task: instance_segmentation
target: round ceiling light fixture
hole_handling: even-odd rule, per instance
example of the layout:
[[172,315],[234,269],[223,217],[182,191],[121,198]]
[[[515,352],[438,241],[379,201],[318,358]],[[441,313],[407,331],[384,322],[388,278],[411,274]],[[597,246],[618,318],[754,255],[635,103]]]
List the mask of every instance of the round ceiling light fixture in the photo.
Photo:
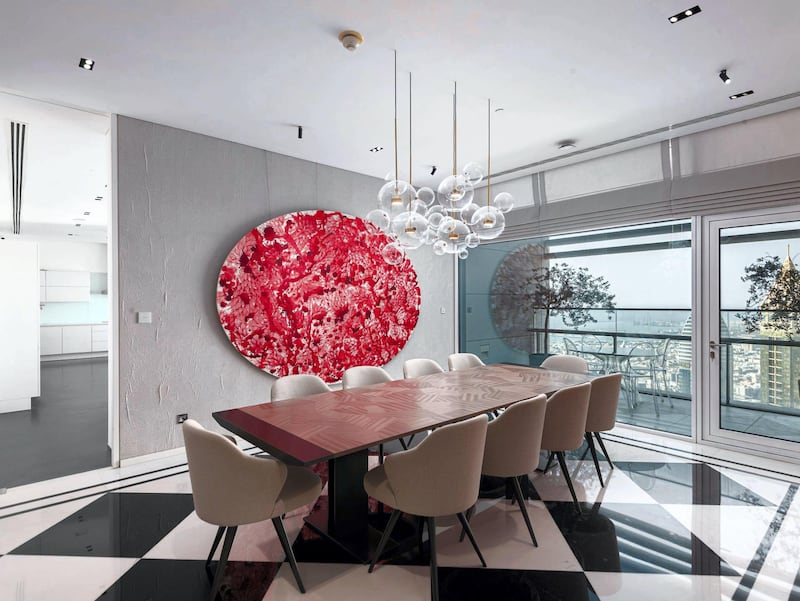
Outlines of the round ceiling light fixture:
[[564,151],[571,150],[575,148],[576,148],[576,144],[574,140],[564,140],[566,141],[559,142],[557,146],[559,150]]
[[344,48],[351,52],[356,50],[363,42],[364,40],[363,36],[359,32],[351,30],[341,31],[338,37]]

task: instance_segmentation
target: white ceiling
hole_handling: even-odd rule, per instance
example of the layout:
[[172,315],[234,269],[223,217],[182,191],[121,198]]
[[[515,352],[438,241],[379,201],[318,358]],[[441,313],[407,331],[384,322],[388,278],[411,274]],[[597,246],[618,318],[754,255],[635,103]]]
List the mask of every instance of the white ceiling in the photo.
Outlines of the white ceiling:
[[85,242],[106,242],[109,198],[108,189],[110,159],[109,134],[110,121],[108,117],[6,94],[0,94],[0,156],[5,160],[0,160],[0,235],[8,235],[12,229],[12,217],[9,121],[27,123],[25,144],[24,181],[22,204],[21,234],[27,238],[69,240]]
[[[0,27],[0,85],[30,96],[107,113],[117,113],[191,130],[382,178],[392,170],[393,48],[398,51],[401,177],[408,177],[408,71],[413,73],[414,184],[435,182],[452,168],[451,131],[452,81],[459,86],[459,163],[486,158],[486,98],[506,110],[493,116],[492,167],[497,172],[559,156],[556,142],[574,138],[580,150],[800,91],[800,45],[797,41],[800,7],[798,0],[704,0],[700,14],[673,25],[666,18],[694,4],[696,0],[575,0],[564,2],[375,0],[326,2],[307,0],[142,0],[131,2],[41,0],[7,4]],[[800,96],[694,126],[694,130],[800,105]],[[366,39],[355,54],[343,50],[336,37],[342,29],[357,29]],[[80,56],[98,61],[92,73],[77,68]],[[753,88],[755,94],[737,101],[728,100],[729,94]],[[717,74],[725,66],[734,82],[724,86]],[[422,176],[432,163],[440,167],[436,179]],[[297,140],[296,125],[304,126],[304,139]],[[368,152],[376,144],[386,147],[382,153]]]

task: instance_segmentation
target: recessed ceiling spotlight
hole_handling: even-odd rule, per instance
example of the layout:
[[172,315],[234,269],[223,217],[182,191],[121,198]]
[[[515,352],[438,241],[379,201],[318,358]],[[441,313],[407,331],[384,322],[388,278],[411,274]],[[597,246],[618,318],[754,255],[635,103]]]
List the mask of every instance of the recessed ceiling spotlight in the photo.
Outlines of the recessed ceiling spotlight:
[[504,110],[504,108],[502,107],[498,107],[497,109],[496,107],[494,111],[495,113],[499,112],[503,112]]
[[699,5],[693,7],[680,12],[675,14],[668,18],[669,22],[674,24],[682,20],[701,12],[701,9]]
[[86,70],[92,70],[96,62],[92,59],[86,58],[81,58],[79,62],[79,67]]
[[732,100],[740,98],[751,95],[755,92],[753,90],[749,90],[747,91],[735,94],[729,96],[729,99],[733,99]]
[[730,84],[732,80],[731,79],[728,75],[726,69],[722,69],[719,73],[720,78],[725,85]]
[[102,201],[103,199],[103,197],[102,196],[99,196],[95,197],[95,200],[98,201]]
[[374,147],[369,149],[370,152],[375,153],[382,151],[385,148],[381,146],[376,146]]
[[74,236],[74,235],[73,233],[69,233],[66,235],[70,236]]
[[564,140],[566,141],[559,142],[558,145],[558,149],[562,151],[565,151],[570,150],[576,148],[576,144],[575,141],[569,140]]
[[82,214],[85,216],[89,216],[90,214],[90,212],[88,211],[86,211]]
[[81,227],[81,224],[79,223],[77,223],[76,222],[75,227]]

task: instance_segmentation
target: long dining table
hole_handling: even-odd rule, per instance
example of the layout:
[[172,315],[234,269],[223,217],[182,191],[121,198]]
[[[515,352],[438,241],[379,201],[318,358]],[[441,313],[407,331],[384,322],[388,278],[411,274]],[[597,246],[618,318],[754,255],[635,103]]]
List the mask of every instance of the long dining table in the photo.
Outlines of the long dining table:
[[542,393],[549,395],[562,388],[591,381],[592,376],[509,364],[492,364],[468,369],[388,382],[355,389],[338,390],[306,397],[258,404],[215,412],[213,416],[221,426],[288,464],[306,466],[328,461],[328,496],[327,511],[324,507],[305,518],[308,525],[362,561],[370,557],[370,534],[368,500],[361,481],[368,468],[368,450],[374,446],[502,408]]

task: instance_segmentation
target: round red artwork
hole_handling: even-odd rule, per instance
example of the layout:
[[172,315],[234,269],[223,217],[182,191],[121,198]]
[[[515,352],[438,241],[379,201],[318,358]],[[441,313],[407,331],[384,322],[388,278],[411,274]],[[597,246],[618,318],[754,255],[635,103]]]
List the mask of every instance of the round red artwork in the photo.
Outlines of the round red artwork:
[[339,381],[347,368],[359,365],[384,365],[402,349],[419,319],[420,291],[415,271],[407,257],[398,265],[387,264],[380,251],[391,240],[372,223],[337,212],[307,211],[283,215],[256,227],[243,237],[230,252],[221,269],[217,289],[217,307],[222,326],[235,348],[253,365],[276,376],[292,374],[315,374],[327,382]]

